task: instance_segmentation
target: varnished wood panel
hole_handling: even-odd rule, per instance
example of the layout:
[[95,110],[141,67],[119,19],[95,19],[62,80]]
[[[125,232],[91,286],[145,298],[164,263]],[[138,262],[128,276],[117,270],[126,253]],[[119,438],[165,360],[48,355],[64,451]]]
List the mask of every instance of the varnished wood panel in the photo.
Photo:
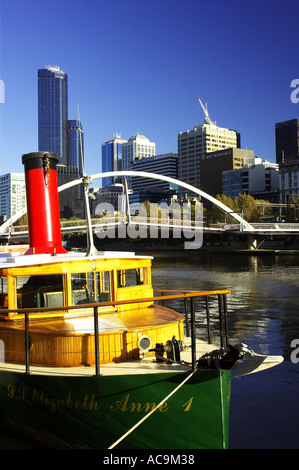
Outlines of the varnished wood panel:
[[[137,286],[117,289],[116,294],[116,299],[114,300],[121,301],[135,299],[144,299],[153,297],[153,290],[151,286],[147,285],[143,285],[141,286]],[[129,304],[119,305],[117,306],[118,312],[123,312],[132,309],[132,304],[128,303]],[[153,304],[153,302],[143,302],[135,304],[133,308],[143,308]]]
[[[159,306],[137,309],[122,314],[120,319],[123,323],[123,328],[108,332],[99,332],[99,341],[100,363],[108,363],[139,358],[139,351],[137,346],[138,338],[144,334],[151,336],[154,348],[156,343],[165,343],[174,336],[178,339],[183,339],[183,317],[177,313]],[[95,355],[94,336],[92,332],[80,333],[75,333],[74,324],[58,320],[45,322],[32,322],[29,329],[31,346],[30,355],[30,364],[35,365],[62,366],[66,367],[84,365],[90,365],[95,363]],[[22,321],[12,326],[7,325],[0,327],[0,338],[5,343],[5,362],[25,363],[24,334],[24,325]],[[112,317],[110,313],[106,318]]]

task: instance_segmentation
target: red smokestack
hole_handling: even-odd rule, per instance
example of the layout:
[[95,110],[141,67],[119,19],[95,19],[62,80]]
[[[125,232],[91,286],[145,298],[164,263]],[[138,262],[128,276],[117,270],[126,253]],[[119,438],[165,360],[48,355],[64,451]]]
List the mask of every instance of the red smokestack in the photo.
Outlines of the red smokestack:
[[59,160],[58,154],[50,152],[34,152],[22,156],[22,162],[25,168],[26,193],[27,201],[28,224],[29,240],[29,249],[25,254],[36,254],[47,253],[51,254],[68,253],[62,246],[60,222],[59,202],[58,193],[56,165]]

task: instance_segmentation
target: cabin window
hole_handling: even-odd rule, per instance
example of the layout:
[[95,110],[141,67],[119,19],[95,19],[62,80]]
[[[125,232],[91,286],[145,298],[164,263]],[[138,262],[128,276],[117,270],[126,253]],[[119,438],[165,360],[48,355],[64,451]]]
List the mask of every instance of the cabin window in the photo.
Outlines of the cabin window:
[[8,299],[7,292],[8,294],[7,287],[7,278],[0,277],[0,308],[7,308],[8,306]]
[[63,296],[63,275],[32,275],[34,276],[22,277],[17,278],[17,290],[18,308],[52,307],[59,307],[64,305]]
[[108,271],[104,271],[100,272],[76,273],[71,274],[72,305],[87,304],[92,303],[109,302],[111,299],[111,273]]
[[146,268],[138,268],[134,269],[120,270],[117,272],[117,276],[118,288],[130,287],[135,286],[142,285],[146,284],[146,272],[147,274]]

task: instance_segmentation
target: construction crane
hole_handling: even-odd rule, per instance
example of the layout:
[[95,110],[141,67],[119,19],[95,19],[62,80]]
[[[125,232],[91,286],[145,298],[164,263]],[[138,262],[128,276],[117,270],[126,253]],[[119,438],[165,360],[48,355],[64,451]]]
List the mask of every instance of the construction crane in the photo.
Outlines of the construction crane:
[[206,102],[206,106],[205,108],[201,101],[199,97],[198,98],[199,102],[204,112],[205,116],[204,122],[205,124],[216,125],[216,122],[213,122],[210,117],[207,109],[207,104]]

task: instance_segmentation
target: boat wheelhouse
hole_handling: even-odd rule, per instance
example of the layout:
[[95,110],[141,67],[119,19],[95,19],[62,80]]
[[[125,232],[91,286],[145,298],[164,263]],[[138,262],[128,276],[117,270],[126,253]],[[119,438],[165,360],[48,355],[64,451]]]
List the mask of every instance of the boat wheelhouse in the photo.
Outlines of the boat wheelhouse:
[[101,364],[139,358],[139,350],[138,346],[140,338],[147,335],[153,348],[156,343],[164,343],[174,336],[179,340],[183,340],[183,328],[184,316],[174,311],[154,304],[151,280],[151,258],[134,256],[134,254],[118,253],[110,253],[96,257],[88,257],[76,254],[51,256],[52,255],[7,256],[2,264],[0,259],[1,290],[0,297],[2,312],[0,316],[0,339],[11,346],[5,348],[5,360],[9,362],[23,363],[24,359],[24,330],[25,314],[30,311],[30,364],[35,365],[60,366],[69,367],[94,364],[94,309],[93,304],[97,306],[100,360]]

